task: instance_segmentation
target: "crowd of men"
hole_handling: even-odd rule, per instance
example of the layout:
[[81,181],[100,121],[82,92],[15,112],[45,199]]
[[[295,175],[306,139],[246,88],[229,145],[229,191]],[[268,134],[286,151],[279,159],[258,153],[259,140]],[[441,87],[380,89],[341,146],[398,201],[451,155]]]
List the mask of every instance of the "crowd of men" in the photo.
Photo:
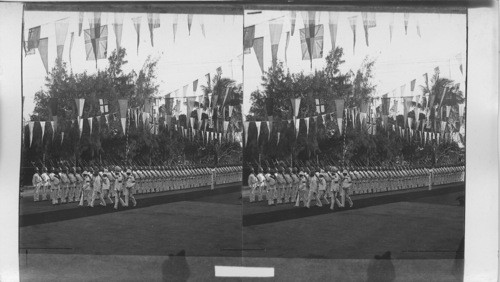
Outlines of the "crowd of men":
[[407,189],[427,186],[430,191],[433,185],[437,185],[464,181],[465,169],[464,165],[453,165],[451,166],[440,166],[432,168],[418,167],[352,167],[338,168],[334,166],[316,167],[291,167],[287,169],[282,166],[275,168],[266,168],[258,167],[256,172],[251,166],[248,181],[248,185],[250,189],[249,202],[266,201],[270,205],[291,203],[298,207],[303,206],[310,208],[312,201],[318,206],[329,205],[332,210],[337,206],[343,208],[347,199],[350,207],[354,206],[350,195]]
[[130,201],[134,207],[137,203],[134,195],[209,186],[213,189],[218,184],[232,183],[241,181],[241,166],[234,166],[175,168],[170,168],[158,166],[150,167],[129,167],[123,170],[120,166],[98,167],[70,167],[66,166],[49,168],[43,167],[40,172],[36,167],[32,180],[34,191],[33,198],[35,202],[49,200],[53,205],[69,203],[76,203],[80,206],[86,205],[93,208],[97,200],[103,207],[110,203],[117,210],[119,206],[128,207]]

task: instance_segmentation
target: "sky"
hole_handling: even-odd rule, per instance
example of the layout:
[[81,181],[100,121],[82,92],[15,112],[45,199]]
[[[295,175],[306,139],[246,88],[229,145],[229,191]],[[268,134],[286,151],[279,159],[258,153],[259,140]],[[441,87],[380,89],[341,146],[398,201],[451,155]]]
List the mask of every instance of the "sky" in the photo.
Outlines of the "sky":
[[[241,83],[243,79],[241,65],[242,55],[242,37],[241,28],[243,24],[243,16],[224,15],[194,15],[190,35],[188,31],[187,14],[160,14],[160,27],[154,30],[154,47],[152,47],[146,13],[137,14],[129,13],[124,13],[121,47],[126,48],[128,64],[123,68],[127,71],[141,69],[148,56],[159,59],[157,70],[159,89],[157,96],[163,96],[178,89],[181,97],[183,93],[183,86],[189,84],[187,96],[192,96],[192,82],[198,78],[198,91],[202,91],[200,86],[206,85],[205,74],[211,73],[212,78],[218,67],[222,66],[223,76],[232,78],[237,82]],[[57,56],[55,37],[55,22],[61,20],[70,21],[63,54],[63,60],[69,64],[71,33],[74,33],[74,40],[71,52],[71,67],[74,73],[86,71],[90,73],[96,73],[96,65],[95,60],[87,61],[84,42],[84,32],[78,37],[78,30],[79,12],[50,12],[28,11],[24,13],[25,39],[27,41],[29,28],[41,25],[41,38],[48,37],[49,41],[48,51],[49,71],[53,66]],[[25,100],[23,117],[27,118],[34,108],[33,96],[37,91],[44,88],[46,73],[40,56],[37,49],[35,54],[23,57],[23,84]],[[115,18],[114,13],[102,13],[101,25],[108,25],[108,57],[116,48],[116,37],[112,26]],[[141,17],[139,50],[137,53],[137,35],[131,18]],[[89,18],[94,14],[85,12],[83,22],[83,29],[89,29]],[[174,17],[178,17],[178,22],[175,43],[173,37],[173,27]],[[97,68],[103,70],[106,66],[107,60],[102,59],[97,62]],[[205,26],[205,38],[202,32],[201,23]]]
[[[179,89],[179,97],[183,94],[182,87],[198,79],[200,85],[206,85],[205,73],[215,74],[217,67],[222,66],[223,76],[231,77],[238,82],[244,82],[243,113],[247,113],[250,107],[250,93],[261,88],[261,72],[254,50],[242,57],[242,26],[255,25],[255,37],[264,37],[264,68],[271,66],[271,49],[269,35],[269,21],[273,19],[281,20],[283,25],[278,52],[278,60],[285,61],[286,34],[291,28],[289,11],[245,11],[245,16],[194,15],[190,34],[188,33],[187,14],[160,14],[160,27],[154,30],[154,48],[151,44],[146,14],[124,13],[122,46],[127,49],[128,64],[124,70],[140,70],[148,56],[159,59],[158,70],[159,97]],[[411,80],[417,79],[417,85],[422,85],[423,73],[432,74],[435,67],[439,65],[442,75],[460,82],[466,78],[459,72],[457,55],[461,54],[461,61],[465,71],[466,37],[466,16],[462,14],[410,14],[408,21],[408,31],[405,36],[403,13],[376,13],[376,27],[369,28],[369,46],[366,46],[361,12],[338,12],[339,18],[336,45],[344,48],[345,65],[341,66],[341,71],[357,70],[367,56],[376,60],[373,81],[377,87],[374,96],[379,96],[387,93],[391,96],[411,95],[409,84]],[[71,32],[75,32],[71,54],[71,67],[74,72],[96,72],[96,61],[86,61],[83,31],[78,37],[78,12],[50,12],[26,11],[24,19],[26,40],[29,28],[41,25],[41,38],[49,37],[49,69],[53,66],[56,57],[55,22],[59,20],[68,20],[69,25],[62,59],[69,64]],[[312,70],[309,60],[301,60],[300,29],[304,28],[303,12],[298,11],[294,35],[290,37],[286,66],[293,72],[310,72],[325,65],[324,58],[331,49],[328,12],[316,12],[316,23],[324,25],[323,58],[313,60]],[[38,52],[23,58],[23,83],[25,100],[23,117],[27,118],[34,108],[33,96],[36,91],[44,88],[46,74],[40,56]],[[108,56],[116,47],[115,35],[112,26],[115,17],[113,13],[102,13],[102,25],[108,25]],[[139,52],[137,52],[137,35],[131,19],[141,17]],[[349,23],[349,17],[357,17],[356,46],[353,52],[353,32]],[[84,13],[83,29],[88,29],[91,13]],[[173,21],[177,16],[178,24],[175,43],[173,39]],[[392,41],[389,40],[389,24],[392,20],[394,24]],[[107,60],[98,60],[97,68],[102,69],[106,68]],[[206,38],[202,34],[201,25],[202,21],[205,25]],[[407,93],[401,94],[400,88],[405,84]],[[191,86],[186,96],[193,95]],[[420,28],[420,37],[417,33],[417,23]]]
[[[435,67],[439,66],[442,76],[449,77],[458,82],[463,82],[466,78],[460,73],[457,55],[462,54],[463,71],[465,70],[466,46],[466,14],[421,14],[411,13],[408,20],[407,34],[405,36],[404,19],[403,13],[376,13],[376,27],[369,28],[369,47],[365,42],[365,36],[361,12],[339,12],[336,45],[344,49],[345,64],[341,67],[341,71],[358,70],[365,58],[375,59],[374,76],[373,81],[377,88],[373,96],[379,96],[387,93],[391,96],[410,96],[410,81],[417,78],[416,85],[422,85],[424,72],[428,72],[430,78]],[[302,60],[299,29],[304,28],[303,16],[305,12],[297,12],[295,29],[294,34],[290,38],[285,66],[292,72],[298,72],[303,71],[307,74],[325,66],[324,58],[332,48],[329,26],[329,12],[316,12],[316,23],[324,25],[323,58],[313,59],[313,67],[311,71],[309,60]],[[244,27],[255,25],[255,38],[264,36],[264,71],[272,64],[269,25],[270,20],[282,21],[283,25],[278,51],[278,60],[285,61],[286,33],[291,30],[290,11],[245,11]],[[250,54],[244,54],[244,91],[245,95],[243,112],[248,113],[250,106],[250,93],[257,89],[262,90],[261,83],[261,71],[253,48]],[[353,33],[349,21],[349,17],[357,17],[355,50],[353,52]],[[392,40],[390,40],[389,25],[393,19],[394,24]],[[401,87],[406,84],[405,93],[401,94]],[[420,37],[417,33],[417,23],[420,28]],[[417,88],[413,95],[420,95]]]

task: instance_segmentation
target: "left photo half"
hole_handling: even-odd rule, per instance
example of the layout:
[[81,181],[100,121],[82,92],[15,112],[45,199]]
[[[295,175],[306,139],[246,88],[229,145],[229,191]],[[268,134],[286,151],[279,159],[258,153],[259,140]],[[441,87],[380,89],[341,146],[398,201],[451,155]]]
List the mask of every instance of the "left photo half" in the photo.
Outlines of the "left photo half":
[[160,4],[96,4],[28,4],[24,7],[22,72],[23,118],[19,200],[19,247],[21,280],[107,279],[136,281],[139,277],[148,280],[196,279],[207,275],[196,270],[196,265],[207,265],[205,258],[241,258],[242,104],[242,37],[243,15],[239,7]]

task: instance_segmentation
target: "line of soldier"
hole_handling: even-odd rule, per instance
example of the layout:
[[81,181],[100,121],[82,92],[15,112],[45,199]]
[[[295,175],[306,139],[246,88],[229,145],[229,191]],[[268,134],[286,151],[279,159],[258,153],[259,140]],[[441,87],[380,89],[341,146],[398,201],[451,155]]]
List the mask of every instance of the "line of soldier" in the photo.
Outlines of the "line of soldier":
[[[151,193],[207,186],[211,186],[212,190],[217,184],[241,182],[241,166],[233,165],[232,166],[188,168],[170,168],[157,166],[151,167],[129,167],[123,171],[119,166],[99,167],[73,167],[69,170],[68,166],[56,168],[52,167],[49,171],[46,167],[42,167],[42,174],[37,167],[31,181],[34,187],[34,202],[50,199],[54,205],[58,204],[76,202],[82,203],[82,195],[86,196],[89,191],[96,191],[94,197],[90,194],[85,199],[91,207],[98,196],[102,205],[106,205],[104,198],[112,202],[111,196],[120,198],[121,192],[125,198],[122,206],[128,206],[129,195]],[[128,178],[133,178],[133,184],[130,189],[125,190]],[[123,179],[117,177],[121,174]],[[118,204],[115,200],[115,208]]]
[[268,205],[291,203],[299,208],[301,201],[304,207],[309,208],[313,200],[317,205],[322,207],[325,202],[333,210],[336,202],[339,207],[344,207],[346,199],[352,208],[353,203],[350,195],[406,189],[421,187],[426,187],[430,190],[433,185],[437,185],[464,181],[465,169],[464,165],[454,165],[452,166],[441,166],[433,168],[427,168],[420,166],[411,168],[407,167],[395,167],[391,168],[375,167],[347,167],[338,169],[334,166],[316,167],[291,167],[287,169],[281,166],[274,168],[266,168],[258,167],[257,174],[252,166],[248,180],[250,190],[249,201],[254,202],[267,200]]

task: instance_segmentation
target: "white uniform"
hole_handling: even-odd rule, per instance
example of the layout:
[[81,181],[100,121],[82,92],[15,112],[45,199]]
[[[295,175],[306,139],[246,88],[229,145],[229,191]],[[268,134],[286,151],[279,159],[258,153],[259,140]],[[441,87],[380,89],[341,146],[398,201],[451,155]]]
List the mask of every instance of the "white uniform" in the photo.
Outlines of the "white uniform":
[[47,200],[47,198],[50,198],[50,179],[49,175],[45,172],[43,172],[41,176],[42,180],[42,200]]
[[345,205],[345,201],[346,199],[349,201],[351,208],[353,205],[353,203],[350,197],[349,192],[351,185],[352,187],[352,182],[351,178],[348,174],[343,176],[342,185],[342,207],[346,206]]
[[51,188],[50,186],[51,194],[52,203],[53,205],[58,204],[58,198],[60,181],[59,176],[53,173],[52,173],[49,175],[50,179]]
[[313,198],[313,196],[316,200],[316,205],[317,205],[321,207],[323,205],[322,204],[319,198],[318,191],[318,178],[316,175],[309,177],[309,191],[308,198],[306,206],[308,209],[310,206],[311,201]]
[[40,192],[42,185],[42,177],[37,173],[36,172],[33,176],[32,180],[32,184],[34,187],[34,200],[35,202],[39,201],[40,197]]
[[249,175],[248,179],[248,183],[250,190],[249,200],[250,202],[254,202],[255,201],[255,197],[257,193],[257,189],[259,185],[259,181],[258,179],[253,172]]
[[99,197],[102,206],[106,206],[102,193],[102,185],[101,176],[97,175],[94,175],[92,181],[93,185],[91,202],[90,203],[90,207],[92,207],[94,206],[94,202],[97,196],[98,197]]
[[129,197],[135,207],[137,203],[135,197],[134,198],[134,193],[135,179],[131,172],[126,178],[126,182],[124,191],[125,199],[125,204],[124,206],[128,207],[129,201]]

